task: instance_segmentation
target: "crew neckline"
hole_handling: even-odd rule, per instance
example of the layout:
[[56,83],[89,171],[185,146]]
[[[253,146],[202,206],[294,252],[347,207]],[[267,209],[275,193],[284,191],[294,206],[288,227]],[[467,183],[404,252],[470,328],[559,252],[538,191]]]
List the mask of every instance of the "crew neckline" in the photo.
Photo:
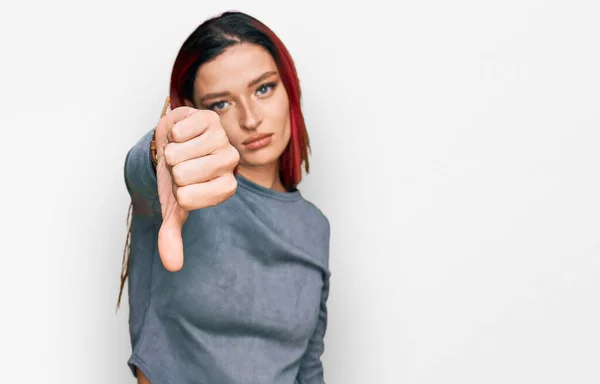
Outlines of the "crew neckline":
[[301,198],[300,190],[296,189],[291,191],[285,192],[278,191],[265,187],[254,182],[238,173],[235,174],[238,183],[238,187],[241,187],[256,193],[272,198],[280,200],[289,201],[295,201]]

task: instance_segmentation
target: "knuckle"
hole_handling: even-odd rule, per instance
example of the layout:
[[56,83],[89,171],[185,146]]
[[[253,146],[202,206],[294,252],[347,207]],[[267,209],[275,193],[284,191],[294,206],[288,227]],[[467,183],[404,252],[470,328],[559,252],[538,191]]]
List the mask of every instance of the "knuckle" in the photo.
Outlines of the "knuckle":
[[174,196],[177,202],[180,206],[183,206],[185,200],[185,194],[182,188],[174,188],[173,190]]
[[220,120],[218,113],[212,110],[205,110],[205,115],[204,115],[207,120],[208,121],[212,123],[219,122]]
[[184,111],[184,119],[186,119],[191,116],[198,112],[198,109],[186,105],[182,105],[180,108]]
[[185,188],[177,188],[175,192],[175,197],[179,206],[183,208],[188,211],[193,209],[191,204],[191,200],[189,194]]
[[184,174],[182,167],[179,165],[177,165],[171,168],[171,175],[174,183],[178,186],[183,186]]
[[229,141],[227,135],[225,131],[222,127],[218,127],[216,130],[216,133],[219,140],[222,144],[229,144]]
[[239,152],[234,146],[230,145],[232,155],[233,159],[236,164],[239,162],[240,158],[240,154]]
[[173,148],[170,144],[166,144],[164,148],[163,154],[166,164],[171,165],[171,167],[174,163],[174,159]]
[[226,134],[222,127],[212,125],[209,129],[209,136],[210,136],[209,140],[211,140],[213,145],[215,145],[220,148],[224,147],[228,141]]
[[183,135],[182,126],[181,124],[175,124],[171,129],[171,137],[172,137],[174,141],[178,142],[181,141]]
[[230,153],[231,153],[230,157],[230,161],[231,161],[229,165],[233,168],[238,165],[238,164],[240,160],[240,155],[238,151],[235,147],[231,146],[230,147]]
[[231,173],[228,177],[228,180],[226,192],[227,195],[230,195],[234,194],[237,189],[238,184],[237,181],[236,177],[232,174]]

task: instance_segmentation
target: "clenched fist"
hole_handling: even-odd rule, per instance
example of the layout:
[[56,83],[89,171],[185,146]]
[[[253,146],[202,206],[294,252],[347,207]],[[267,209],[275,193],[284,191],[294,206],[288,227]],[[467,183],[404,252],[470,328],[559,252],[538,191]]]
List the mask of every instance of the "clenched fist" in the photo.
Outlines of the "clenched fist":
[[179,107],[169,112],[159,121],[155,133],[157,152],[157,174],[158,192],[163,220],[158,237],[158,250],[164,267],[170,271],[179,271],[183,265],[183,244],[181,231],[190,211],[216,205],[230,198],[236,191],[237,183],[233,172],[239,161],[239,153],[230,143],[221,125],[219,116],[214,111],[193,109],[189,107]]

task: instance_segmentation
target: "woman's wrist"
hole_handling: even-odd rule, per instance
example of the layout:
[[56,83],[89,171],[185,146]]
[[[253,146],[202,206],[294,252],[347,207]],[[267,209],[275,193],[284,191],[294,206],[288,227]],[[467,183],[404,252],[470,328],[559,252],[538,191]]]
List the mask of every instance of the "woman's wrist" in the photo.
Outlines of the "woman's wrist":
[[[150,153],[153,166],[155,171],[156,171],[158,160],[157,156],[156,139],[156,131],[158,128],[158,124],[157,127],[154,129],[152,139],[150,143]],[[165,116],[170,105],[170,96],[167,96],[165,101],[161,115],[161,119]]]

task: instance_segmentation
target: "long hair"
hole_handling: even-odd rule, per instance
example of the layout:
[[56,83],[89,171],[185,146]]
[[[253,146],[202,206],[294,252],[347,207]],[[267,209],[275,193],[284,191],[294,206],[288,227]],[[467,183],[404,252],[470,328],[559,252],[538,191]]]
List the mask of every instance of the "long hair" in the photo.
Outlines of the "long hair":
[[[242,12],[229,11],[207,20],[198,26],[184,42],[174,62],[170,83],[170,97],[172,109],[185,105],[185,100],[193,101],[194,83],[197,72],[201,65],[215,58],[233,44],[248,43],[259,45],[269,52],[274,59],[289,100],[290,124],[290,140],[279,160],[280,177],[285,189],[294,190],[302,179],[302,168],[309,173],[309,161],[310,143],[301,107],[301,87],[293,59],[284,44],[274,32],[259,20]],[[128,216],[128,232],[123,259],[120,289],[117,306],[119,306],[125,282],[128,276],[129,253],[131,230],[130,216]]]

